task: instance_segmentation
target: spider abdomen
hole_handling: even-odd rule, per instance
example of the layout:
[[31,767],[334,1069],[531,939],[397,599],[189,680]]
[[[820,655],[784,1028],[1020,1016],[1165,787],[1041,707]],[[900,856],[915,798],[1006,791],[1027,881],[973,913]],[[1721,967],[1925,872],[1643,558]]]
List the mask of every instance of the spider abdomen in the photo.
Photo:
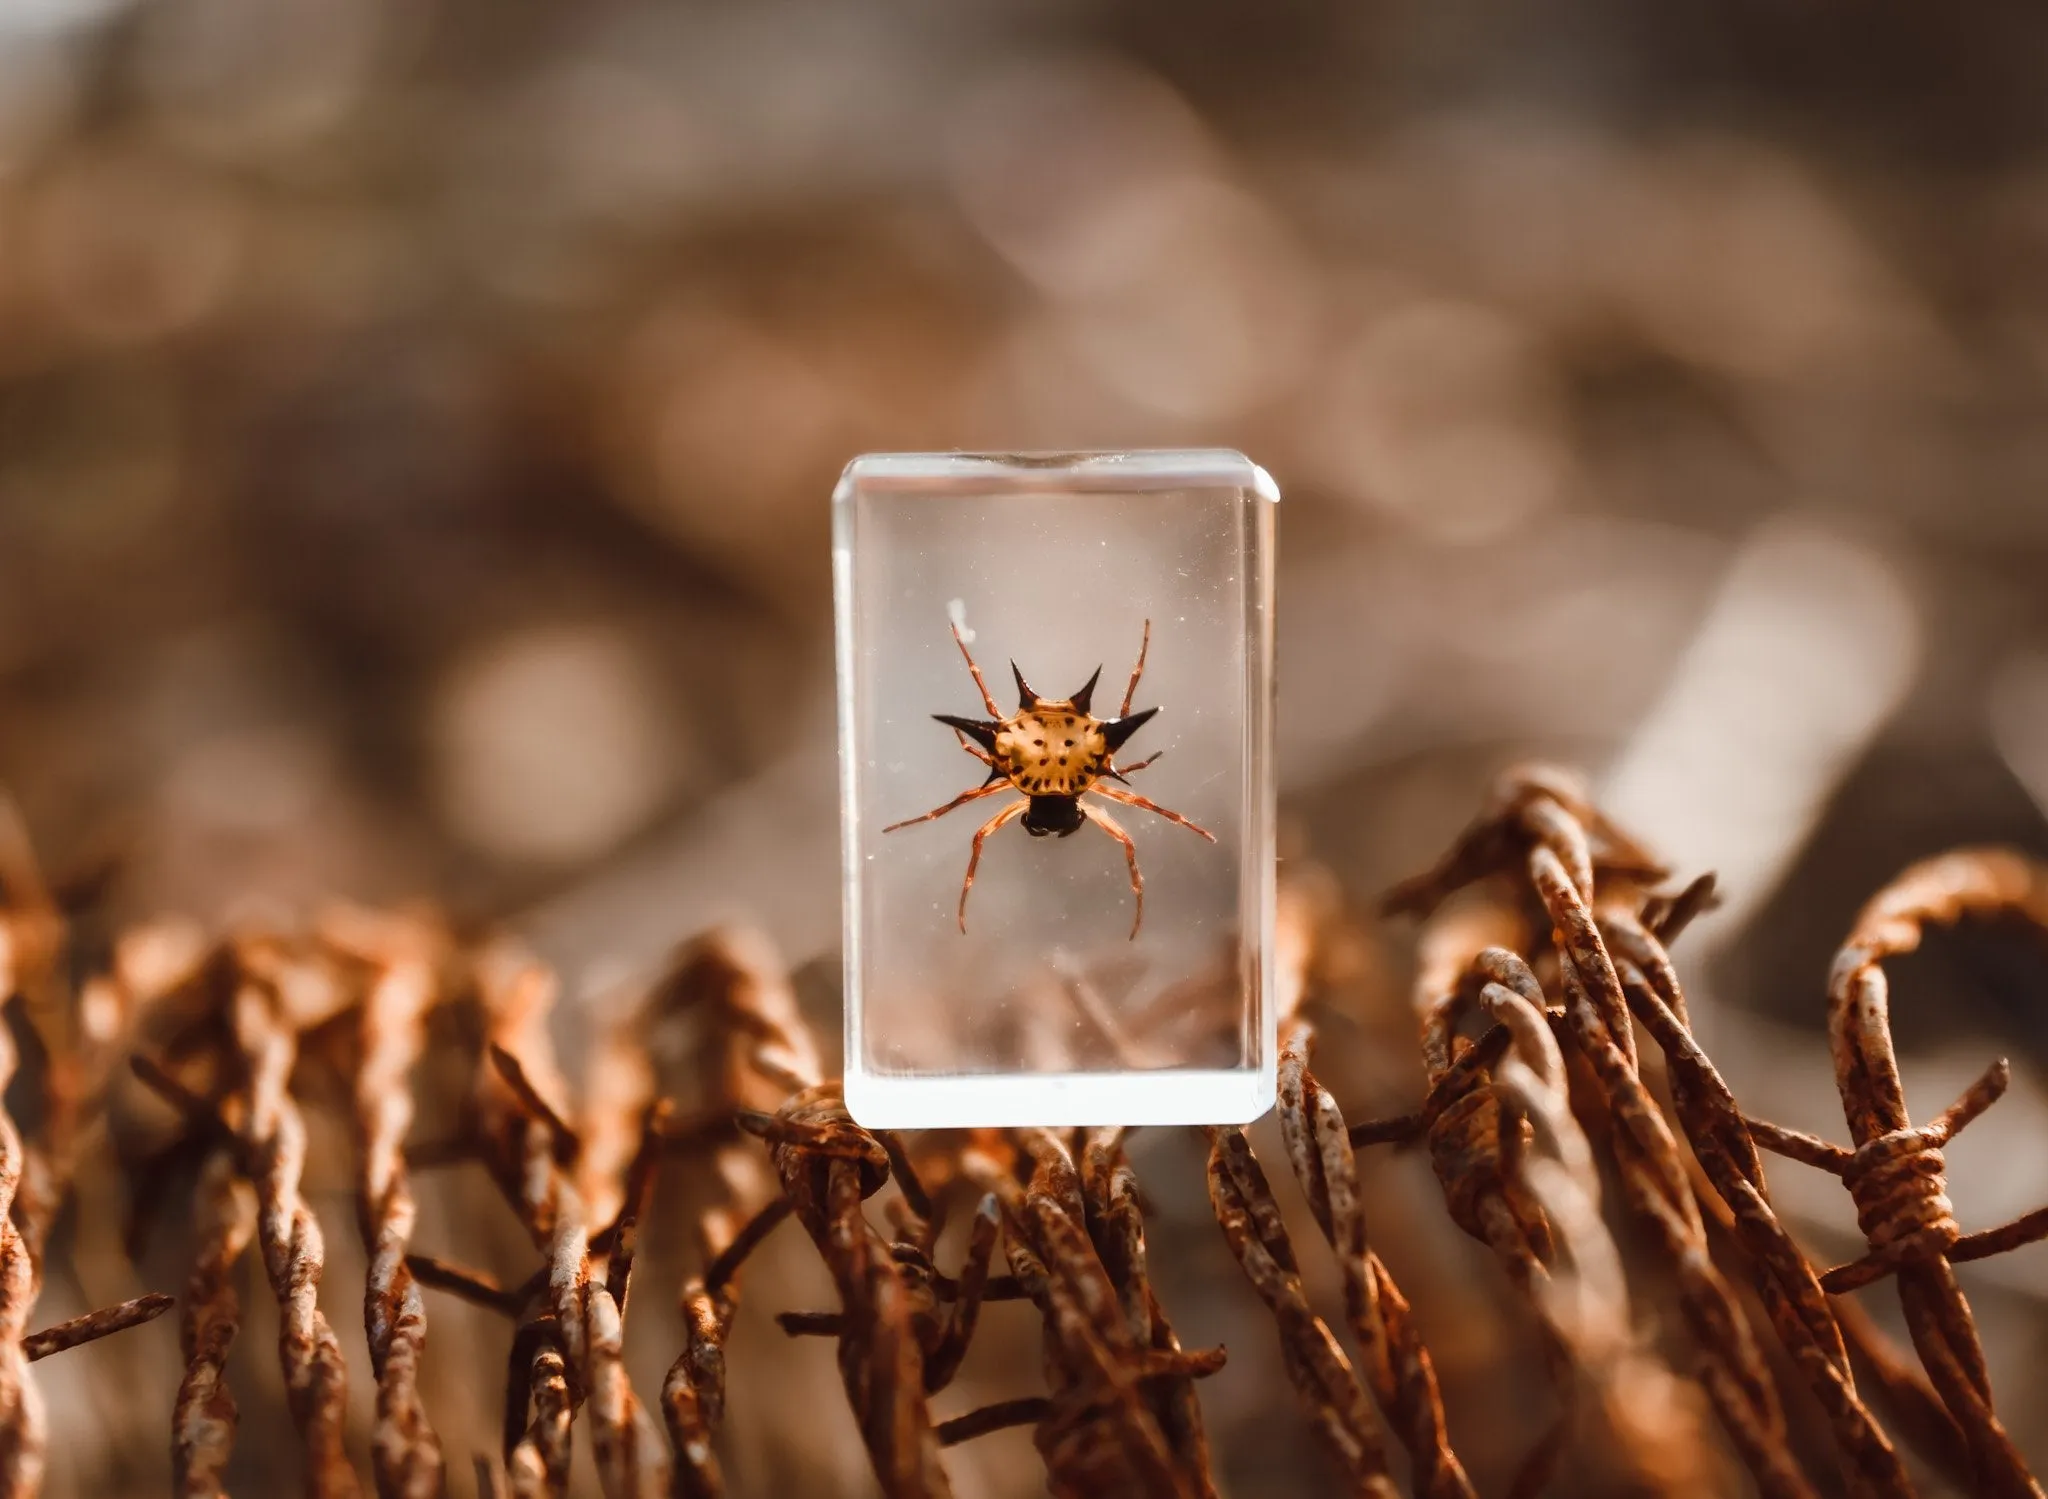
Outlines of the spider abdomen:
[[1022,820],[1022,825],[1026,832],[1035,837],[1051,835],[1064,838],[1079,830],[1084,824],[1085,818],[1077,798],[1070,796],[1031,796]]
[[1077,796],[1099,780],[1110,756],[1101,721],[1069,703],[1046,702],[1001,721],[996,730],[993,750],[995,767],[1026,796]]

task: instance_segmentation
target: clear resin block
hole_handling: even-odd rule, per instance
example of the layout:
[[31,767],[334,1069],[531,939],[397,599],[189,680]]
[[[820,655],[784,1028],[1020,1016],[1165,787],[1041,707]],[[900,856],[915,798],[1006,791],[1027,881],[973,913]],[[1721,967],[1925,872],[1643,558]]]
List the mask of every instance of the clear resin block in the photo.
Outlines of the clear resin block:
[[[849,465],[833,497],[845,910],[846,1100],[855,1118],[872,1127],[1247,1123],[1274,1101],[1272,658],[1272,561],[1276,490],[1263,470],[1233,451],[1026,456],[868,455]],[[1142,877],[1142,922],[1126,851],[1104,821],[1129,835]],[[962,892],[977,831],[1001,818],[985,838],[963,913]],[[1136,795],[1181,815],[1214,840],[1123,799]],[[1122,703],[1143,644],[1144,668],[1127,714]],[[940,817],[898,825],[987,787]],[[971,675],[961,644],[981,668],[993,709]]]

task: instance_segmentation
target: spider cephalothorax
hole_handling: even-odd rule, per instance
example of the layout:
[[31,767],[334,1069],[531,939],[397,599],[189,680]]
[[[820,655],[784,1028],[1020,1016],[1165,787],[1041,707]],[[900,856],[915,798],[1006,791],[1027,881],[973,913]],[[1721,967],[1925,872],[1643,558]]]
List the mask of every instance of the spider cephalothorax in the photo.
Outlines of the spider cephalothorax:
[[959,927],[964,933],[966,903],[985,838],[1019,815],[1027,834],[1066,837],[1091,821],[1124,846],[1136,907],[1131,935],[1134,939],[1142,919],[1143,885],[1133,841],[1105,810],[1079,799],[1089,793],[1156,813],[1215,842],[1213,835],[1189,820],[1138,795],[1102,784],[1106,780],[1120,781],[1158,759],[1158,753],[1129,766],[1117,767],[1114,756],[1158,710],[1129,711],[1149,649],[1149,619],[1127,690],[1116,718],[1100,719],[1092,714],[1092,699],[1101,667],[1068,699],[1041,699],[1011,662],[1020,700],[1017,712],[1003,716],[956,625],[952,632],[991,717],[984,721],[937,713],[935,719],[956,731],[963,749],[990,768],[985,782],[928,813],[886,827],[883,832],[938,818],[966,802],[1013,788],[1027,799],[1007,806],[976,831],[959,903]]

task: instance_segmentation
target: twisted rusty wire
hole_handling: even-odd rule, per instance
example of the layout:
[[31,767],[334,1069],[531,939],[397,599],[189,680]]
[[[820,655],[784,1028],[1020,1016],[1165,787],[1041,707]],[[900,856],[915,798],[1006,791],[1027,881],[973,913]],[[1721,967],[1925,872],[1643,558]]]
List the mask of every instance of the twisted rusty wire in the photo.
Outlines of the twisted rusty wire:
[[[216,1499],[225,1493],[222,1477],[234,1447],[239,1407],[225,1377],[229,1355],[240,1331],[241,1303],[235,1281],[236,1267],[257,1233],[258,1204],[250,1182],[250,1151],[242,1126],[249,1101],[245,1090],[213,1102],[188,1088],[178,1076],[146,1053],[131,1058],[136,1075],[178,1113],[182,1132],[167,1154],[172,1157],[199,1150],[199,1167],[193,1198],[196,1250],[181,1302],[180,1345],[185,1366],[175,1398],[172,1423],[173,1489],[185,1499]],[[188,987],[210,1002],[239,982],[234,949],[224,945],[208,948],[200,961],[181,966],[172,987]],[[143,1221],[143,1184],[139,1184],[131,1240],[139,1244]],[[160,1172],[167,1155],[159,1155],[146,1182]]]
[[[1001,1224],[994,1194],[985,1195],[970,1224],[969,1243],[957,1278],[941,1273],[931,1258],[931,1246],[936,1237],[932,1207],[899,1144],[880,1132],[871,1137],[888,1159],[891,1173],[903,1187],[903,1195],[888,1205],[898,1236],[889,1249],[910,1301],[909,1325],[923,1361],[923,1383],[928,1396],[949,1386],[964,1357],[985,1300],[1000,1299],[1010,1288],[992,1278],[991,1269]],[[848,1323],[842,1313],[797,1311],[778,1314],[777,1321],[789,1336],[842,1336]],[[741,1239],[763,1234],[788,1215],[787,1199],[778,1199],[753,1220]],[[812,1137],[794,1142],[825,1154],[841,1153],[832,1143]],[[728,1252],[712,1268],[725,1276],[736,1266],[735,1252]],[[976,1435],[1012,1422],[983,1427],[979,1421],[967,1423]],[[775,1139],[780,1132],[772,1119],[759,1124]]]
[[231,1029],[245,1072],[247,1099],[242,1138],[258,1203],[257,1240],[280,1315],[279,1356],[289,1405],[304,1446],[308,1492],[324,1497],[356,1494],[358,1481],[343,1447],[347,1370],[338,1339],[316,1302],[326,1259],[323,1233],[301,1190],[307,1147],[305,1122],[288,1086],[299,1049],[293,1013],[300,986],[326,986],[334,981],[312,962],[269,941],[254,939],[241,943],[241,970],[231,1001]]
[[164,1293],[146,1293],[141,1296],[68,1319],[25,1337],[23,1349],[29,1361],[34,1362],[154,1320],[176,1306],[176,1298]]
[[[1656,880],[1665,876],[1661,866],[1593,807],[1569,779],[1549,770],[1520,770],[1504,776],[1489,806],[1433,870],[1397,888],[1386,900],[1390,909],[1429,912],[1458,888],[1498,873],[1517,873],[1531,886],[1551,929],[1566,1032],[1593,1073],[1609,1121],[1623,1199],[1634,1217],[1648,1228],[1677,1290],[1680,1311],[1693,1340],[1696,1374],[1732,1443],[1766,1496],[1802,1499],[1814,1490],[1789,1449],[1786,1422],[1775,1384],[1739,1299],[1712,1260],[1702,1216],[1673,1132],[1639,1073],[1628,999],[1594,913],[1596,869],[1609,879]],[[1512,988],[1525,974],[1496,963],[1486,977]],[[1543,1008],[1541,989],[1524,997]]]
[[[39,1489],[45,1461],[46,1417],[41,1393],[29,1371],[23,1340],[39,1289],[40,1255],[33,1226],[26,1227],[19,1219],[37,1220],[31,1175],[35,1169],[19,1126],[0,1103],[0,1495],[28,1495]],[[56,914],[12,803],[0,798],[0,1096],[12,1082],[21,1058],[4,1012],[18,1004],[25,1004],[46,979],[58,938]]]
[[880,1487],[890,1499],[947,1499],[951,1492],[926,1400],[923,1353],[913,1325],[913,1302],[890,1247],[862,1214],[861,1203],[887,1180],[890,1165],[883,1147],[851,1120],[832,1085],[824,1085],[795,1094],[777,1112],[765,1136],[786,1197],[830,1272],[839,1295],[838,1362],[842,1380]]
[[1113,1493],[1178,1498],[1213,1493],[1188,1382],[1221,1367],[1221,1351],[1183,1351],[1155,1307],[1142,1272],[1142,1246],[1131,1238],[1136,1203],[1114,1181],[1121,1147],[1113,1132],[1094,1137],[1098,1201],[1117,1218],[1098,1218],[1098,1226],[1118,1262],[1120,1274],[1111,1273],[1088,1230],[1089,1192],[1068,1144],[1050,1131],[1034,1129],[1017,1134],[1031,1174],[1024,1184],[988,1150],[971,1151],[965,1163],[970,1179],[992,1196],[1005,1226],[1011,1268],[1043,1319],[1049,1394],[1036,1416],[1034,1440],[1047,1466],[1049,1486],[1060,1497]]
[[[1124,1149],[1124,1131],[1101,1127],[1085,1133],[1082,1152],[1081,1181],[1090,1235],[1135,1339],[1158,1354],[1173,1356],[1184,1350],[1152,1285],[1137,1178]],[[1185,1471],[1199,1495],[1212,1495],[1208,1441],[1192,1373],[1165,1372],[1146,1382],[1143,1392],[1151,1412],[1171,1450],[1183,1460]]]
[[173,1418],[173,1475],[175,1489],[185,1499],[213,1499],[225,1493],[221,1478],[232,1449],[238,1417],[237,1403],[226,1381],[226,1364],[240,1325],[240,1306],[233,1270],[256,1233],[256,1201],[230,1148],[214,1150],[203,1167],[194,1202],[199,1246],[182,1301],[180,1340],[186,1367],[177,1392]]
[[[42,1287],[45,1251],[53,1225],[68,1196],[88,1112],[100,1097],[117,1044],[144,1001],[150,973],[148,962],[89,981],[74,1008],[58,972],[66,940],[65,925],[11,802],[0,796],[0,1095],[4,1095],[19,1066],[19,1051],[7,1019],[18,1013],[45,1050],[37,1141],[29,1143],[0,1104],[0,1496],[31,1495],[40,1490],[46,1456],[47,1424],[43,1401],[26,1364],[151,1319],[173,1303],[155,1294],[92,1312],[34,1335],[25,1331]],[[144,942],[129,945],[129,958],[155,956]]]
[[1314,1033],[1309,1021],[1296,1014],[1281,1024],[1278,1084],[1279,1118],[1290,1163],[1321,1231],[1337,1258],[1344,1281],[1346,1318],[1358,1346],[1365,1379],[1390,1428],[1409,1454],[1416,1493],[1426,1499],[1469,1499],[1475,1491],[1450,1446],[1432,1362],[1412,1322],[1409,1306],[1389,1272],[1369,1245],[1354,1156],[1340,1108],[1308,1069]]
[[1912,1342],[1964,1444],[1975,1490],[2000,1497],[2042,1493],[1995,1411],[1988,1372],[1971,1311],[1952,1270],[1953,1263],[1995,1255],[2048,1236],[2048,1208],[2005,1225],[1965,1237],[1946,1194],[1942,1148],[2003,1095],[2011,1076],[2004,1058],[1993,1063],[1948,1110],[1924,1126],[1911,1125],[1889,1027],[1889,989],[1883,963],[1918,948],[1926,927],[1976,918],[2014,917],[2048,931],[2048,868],[2003,849],[1963,849],[1913,865],[1865,905],[1834,963],[1829,982],[1829,1026],[1836,1078],[1854,1146],[1850,1150],[1791,1131],[1753,1123],[1757,1143],[1840,1176],[1852,1196],[1870,1251],[1821,1277],[1823,1287],[1838,1294],[1894,1275]]
[[555,1232],[549,1254],[548,1296],[570,1370],[575,1374],[591,1418],[592,1442],[607,1499],[650,1499],[667,1491],[670,1466],[664,1442],[633,1392],[623,1363],[622,1324],[616,1300],[602,1280],[593,1278],[588,1232],[575,1191],[557,1173],[553,1173],[556,1187]]
[[[1546,1484],[1571,1432],[1575,1350],[1552,1319],[1542,1315],[1554,1246],[1551,1222],[1513,1164],[1522,1131],[1503,1127],[1511,1112],[1498,1087],[1498,1062],[1512,1032],[1500,1026],[1474,1044],[1458,1034],[1459,1024],[1472,1005],[1477,959],[1498,938],[1518,940],[1523,925],[1496,902],[1468,902],[1460,908],[1439,911],[1425,924],[1419,946],[1415,1002],[1421,1025],[1421,1052],[1430,1089],[1423,1110],[1407,1123],[1406,1135],[1423,1139],[1454,1224],[1489,1247],[1519,1293],[1537,1302],[1544,1357],[1567,1407],[1524,1462],[1515,1482],[1516,1493],[1536,1492]],[[1355,1142],[1377,1136],[1374,1126],[1351,1132]]]
[[1344,1476],[1348,1492],[1374,1499],[1397,1499],[1399,1492],[1389,1472],[1384,1446],[1370,1397],[1334,1335],[1310,1305],[1277,1202],[1241,1128],[1226,1127],[1207,1130],[1210,1147],[1207,1169],[1212,1210],[1236,1260],[1277,1323],[1283,1364],[1312,1430]]
[[[859,1128],[827,1083],[775,956],[746,933],[715,932],[689,945],[631,1015],[599,1038],[584,1109],[571,1124],[546,1034],[553,978],[537,965],[487,954],[475,970],[485,1034],[464,1150],[483,1159],[545,1259],[518,1287],[409,1251],[412,1210],[402,1143],[440,971],[417,929],[356,913],[314,942],[246,936],[220,946],[169,1056],[137,1069],[179,1112],[204,1161],[195,1204],[200,1245],[180,1317],[186,1363],[172,1438],[178,1492],[218,1495],[237,1416],[223,1373],[240,1322],[234,1270],[255,1238],[281,1312],[280,1357],[314,1492],[346,1492],[356,1481],[339,1457],[340,1352],[314,1305],[323,1255],[301,1190],[306,1144],[291,1073],[346,1011],[362,1055],[351,1082],[368,1276],[364,1310],[380,1392],[375,1474],[384,1493],[434,1494],[445,1477],[418,1398],[419,1286],[436,1284],[518,1317],[507,1388],[506,1473],[514,1494],[564,1493],[577,1414],[584,1410],[607,1494],[721,1494],[716,1446],[739,1267],[784,1217],[797,1216],[840,1292],[838,1311],[784,1314],[786,1330],[836,1338],[842,1379],[882,1489],[891,1498],[947,1494],[943,1448],[1005,1426],[1030,1424],[1054,1494],[1214,1495],[1196,1380],[1221,1365],[1221,1351],[1183,1349],[1152,1285],[1139,1193],[1120,1130],[1025,1131],[919,1143]],[[2048,1236],[2048,1210],[1964,1236],[1942,1191],[1940,1149],[2007,1086],[1999,1063],[1929,1126],[1905,1118],[1886,1026],[1883,960],[1914,947],[1925,924],[2003,913],[2048,926],[2048,872],[2009,855],[1970,851],[1915,868],[1869,906],[1837,967],[1830,1008],[1853,1149],[1747,1119],[1694,1038],[1668,945],[1711,888],[1650,895],[1663,871],[1565,781],[1546,773],[1513,777],[1437,870],[1397,892],[1396,903],[1428,911],[1462,885],[1488,881],[1486,900],[1442,911],[1426,925],[1418,998],[1429,1093],[1415,1114],[1350,1127],[1309,1066],[1314,1031],[1298,1010],[1321,938],[1286,899],[1279,924],[1280,1126],[1290,1165],[1341,1271],[1356,1366],[1308,1302],[1275,1194],[1241,1130],[1210,1130],[1210,1200],[1227,1244],[1274,1317],[1289,1380],[1352,1493],[1395,1494],[1381,1422],[1403,1446],[1418,1495],[1467,1495],[1426,1353],[1364,1231],[1353,1144],[1426,1141],[1454,1221],[1490,1247],[1535,1309],[1582,1458],[1579,1477],[1658,1496],[1721,1486],[1696,1414],[1704,1399],[1767,1496],[1813,1492],[1792,1459],[1775,1378],[1799,1379],[1821,1404],[1849,1494],[1909,1495],[1903,1468],[1849,1375],[1853,1347],[1887,1394],[1964,1446],[1977,1492],[2037,1493],[1993,1415],[1980,1352],[1949,1266]],[[87,981],[70,1024],[71,1071],[51,1074],[35,1143],[0,1118],[0,1173],[15,1209],[0,1219],[30,1273],[15,1316],[26,1319],[41,1249],[105,1068],[148,997],[196,971],[175,946]],[[618,1342],[639,1229],[660,1159],[687,1150],[717,1177],[696,1229],[704,1264],[684,1285],[685,1344],[661,1392],[675,1463],[626,1382]],[[1618,1172],[1613,1183],[1677,1295],[1700,1387],[1676,1379],[1631,1333],[1626,1279],[1599,1212],[1600,1182],[1566,1079]],[[934,1423],[929,1398],[953,1382],[987,1300],[1030,1298],[1044,1321],[1046,1387]],[[1818,1277],[1771,1210],[1757,1145],[1835,1172],[1852,1191],[1871,1252]],[[1934,1394],[1827,1295],[1895,1275]],[[18,1363],[130,1325],[166,1304],[150,1296],[7,1342]],[[21,884],[0,874],[0,985],[50,946],[11,920]],[[1741,1269],[1791,1362],[1774,1375],[1714,1254]],[[976,1200],[957,1274],[941,1274],[932,1253],[960,1188]],[[1663,1056],[1675,1130],[1643,1080],[1635,1024]],[[1565,1424],[1516,1474],[1517,1499],[1550,1478]],[[890,1238],[870,1224],[862,1203],[890,1181]],[[682,1057],[696,1075],[676,1091],[657,1063]],[[1537,916],[1554,940],[1535,944],[1521,915]],[[180,1078],[203,1060],[206,1092]]]
[[1856,1391],[1844,1338],[1813,1269],[1771,1209],[1761,1159],[1730,1088],[1691,1034],[1683,991],[1665,943],[1671,914],[1651,904],[1654,921],[1643,920],[1643,902],[1627,896],[1602,903],[1599,918],[1634,1015],[1665,1056],[1675,1116],[1714,1194],[1706,1203],[1725,1212],[1725,1225],[1752,1264],[1751,1281],[1779,1339],[1826,1416],[1855,1493],[1901,1499],[1914,1492],[1905,1464]]
[[1493,1250],[1514,1283],[1527,1294],[1552,1252],[1549,1223],[1512,1172],[1506,1170],[1499,1098],[1490,1085],[1489,1068],[1507,1040],[1506,1033],[1491,1033],[1476,1047],[1457,1036],[1457,1026],[1470,1006],[1476,956],[1494,945],[1492,939],[1520,926],[1488,904],[1440,914],[1424,926],[1415,991],[1421,1022],[1421,1051],[1430,1090],[1419,1128],[1454,1223]]
[[[1352,1128],[1352,1142],[1424,1141],[1454,1222],[1493,1251],[1510,1281],[1536,1308],[1546,1364],[1566,1407],[1518,1470],[1511,1493],[1532,1495],[1547,1486],[1578,1421],[1592,1422],[1580,1445],[1636,1492],[1698,1492],[1712,1467],[1683,1392],[1660,1362],[1641,1349],[1618,1347],[1610,1331],[1627,1320],[1626,1281],[1599,1212],[1599,1179],[1562,1089],[1562,1060],[1551,1030],[1563,1017],[1549,1010],[1533,972],[1501,942],[1526,942],[1528,926],[1491,891],[1485,899],[1448,902],[1424,923],[1414,992],[1429,1092],[1421,1111]],[[1477,1005],[1497,1023],[1475,1041],[1458,1034],[1460,1024]],[[1547,1149],[1532,1159],[1524,1141],[1533,1128]],[[1604,1315],[1593,1315],[1586,1298],[1605,1294]],[[1628,863],[1641,868],[1647,858],[1628,845]],[[1560,1281],[1560,1238],[1567,1267]]]
[[[0,1494],[31,1495],[39,1489],[45,1461],[46,1417],[41,1394],[29,1373],[23,1342],[36,1292],[37,1275],[29,1244],[14,1216],[15,1197],[23,1179],[26,1152],[19,1128],[0,1106]],[[0,1093],[4,1093],[18,1067],[18,1050],[4,1022],[0,1020]],[[10,981],[3,987],[10,993],[14,986]]]
[[665,1446],[630,1386],[622,1358],[622,1324],[617,1301],[603,1279],[594,1275],[589,1225],[567,1168],[575,1160],[579,1142],[547,1095],[562,1091],[545,1025],[555,992],[552,975],[530,960],[507,956],[487,968],[483,981],[489,1030],[485,1069],[478,1082],[481,1143],[487,1164],[546,1260],[545,1318],[524,1326],[515,1341],[514,1376],[508,1395],[508,1433],[521,1408],[531,1409],[531,1419],[506,1456],[514,1494],[559,1493],[565,1481],[575,1406],[587,1407],[598,1472],[608,1499],[629,1499],[666,1492],[671,1468]]
[[[1557,1437],[1543,1444],[1517,1476],[1512,1493],[1532,1494],[1546,1484],[1574,1414],[1591,1426],[1582,1448],[1595,1456],[1616,1487],[1635,1493],[1675,1497],[1708,1491],[1717,1477],[1686,1389],[1663,1363],[1639,1348],[1631,1327],[1628,1288],[1621,1257],[1601,1214],[1599,1180],[1590,1145],[1572,1111],[1564,1061],[1533,975],[1514,983],[1484,982],[1479,999],[1512,1042],[1492,1071],[1492,1091],[1500,1108],[1498,1131],[1504,1173],[1543,1217],[1550,1252],[1527,1266],[1527,1287],[1551,1346],[1564,1364],[1557,1377],[1568,1407]],[[1519,977],[1527,971],[1513,955],[1497,948],[1489,953],[1489,968]]]
[[[1380,1429],[1368,1391],[1333,1333],[1309,1302],[1279,1206],[1242,1128],[1213,1126],[1203,1130],[1210,1146],[1206,1169],[1210,1206],[1232,1255],[1275,1320],[1283,1366],[1313,1433],[1344,1476],[1348,1491],[1369,1499],[1391,1499],[1398,1493],[1389,1470]],[[1313,960],[1317,929],[1305,905],[1284,897],[1276,905],[1274,1006],[1281,1017],[1295,1018],[1303,1006]]]
[[[756,932],[722,927],[683,944],[645,1003],[646,1029],[694,1025],[697,1033],[688,1049],[694,1069],[696,1117],[714,1120],[740,1110],[776,1110],[791,1093],[817,1085],[822,1075],[814,1041],[802,1021],[786,975],[772,947]],[[750,1253],[789,1213],[789,1205],[754,1149],[733,1138],[712,1135],[708,1163],[716,1186],[694,1225],[702,1268],[683,1283],[680,1298],[685,1343],[662,1382],[661,1404],[675,1459],[675,1490],[686,1499],[715,1499],[725,1491],[714,1442],[725,1410],[725,1344],[738,1308],[738,1271]]]
[[[559,1090],[545,1024],[554,998],[553,976],[537,964],[501,951],[480,958],[476,979],[485,1022],[485,1053],[477,1061],[473,1098],[475,1139],[470,1142],[532,1239],[545,1248],[553,1239],[555,1198],[548,1192],[558,1162],[574,1159],[575,1137],[541,1091],[544,1082]],[[504,1460],[511,1492],[520,1499],[563,1494],[568,1480],[575,1399],[561,1335],[551,1312],[520,1323],[512,1344],[506,1397]],[[496,1060],[502,1056],[514,1058],[509,1067]]]
[[377,1391],[371,1460],[382,1499],[430,1499],[444,1490],[446,1465],[417,1386],[427,1330],[424,1301],[407,1262],[417,1211],[402,1150],[415,1111],[410,1076],[424,1049],[426,1015],[436,996],[435,951],[429,936],[406,923],[379,919],[363,911],[332,913],[322,932],[331,945],[372,965],[359,1016],[360,1054],[353,1095],[357,1156],[358,1225],[368,1257],[364,1299],[364,1324]]

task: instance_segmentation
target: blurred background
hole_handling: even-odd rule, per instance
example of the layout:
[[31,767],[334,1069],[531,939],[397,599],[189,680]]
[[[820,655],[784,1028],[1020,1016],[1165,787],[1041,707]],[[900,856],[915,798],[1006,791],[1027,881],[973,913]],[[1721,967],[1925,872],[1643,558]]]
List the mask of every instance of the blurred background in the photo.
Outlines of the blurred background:
[[[1701,1036],[1753,1112],[1843,1137],[1820,1029],[1827,959],[1860,902],[1908,860],[1969,839],[2048,849],[2048,26],[2034,5],[1484,4],[485,4],[475,0],[0,0],[0,773],[58,871],[118,854],[114,910],[198,914],[434,895],[468,920],[510,922],[561,965],[572,997],[641,970],[707,920],[743,914],[775,937],[832,1036],[837,935],[827,498],[842,463],[861,450],[1236,445],[1280,482],[1282,806],[1290,859],[1323,863],[1359,903],[1442,848],[1500,766],[1537,753],[1585,766],[1613,811],[1687,873],[1717,868],[1732,900],[1683,945]],[[1973,936],[1898,965],[1896,1016],[1916,1116],[1938,1109],[1998,1049],[2015,1057],[2014,1091],[1950,1157],[1966,1230],[2048,1198],[2048,1043],[2039,955]],[[1205,1396],[1233,1494],[1297,1493],[1316,1473],[1259,1324],[1200,1202],[1199,1146],[1163,1137],[1138,1155],[1167,1235],[1184,1219],[1190,1248],[1163,1290],[1186,1338],[1230,1341],[1233,1362]],[[1439,1357],[1460,1452],[1496,1492],[1533,1428],[1486,1432],[1499,1351],[1460,1311],[1492,1267],[1443,1220],[1424,1166],[1387,1161],[1375,1233]],[[865,1493],[824,1346],[785,1351],[770,1325],[735,1346],[734,1479],[745,1493]],[[66,1481],[84,1492],[159,1491],[163,1421],[176,1340],[163,1325],[48,1375]],[[2009,1426],[2048,1462],[2048,1250],[1967,1266]],[[1362,957],[1354,1011],[1368,1038],[1331,1079],[1355,1116],[1414,1104],[1399,929]],[[1781,1164],[1772,1185],[1821,1263],[1857,1244],[1839,1185]],[[794,1445],[745,1393],[750,1358],[825,1392]],[[1034,1493],[1035,1472],[1005,1436],[959,1455],[964,1492]],[[760,1318],[819,1292],[789,1254],[749,1289]],[[261,1396],[249,1395],[249,1482],[267,1485]],[[650,1316],[641,1388],[674,1347]],[[84,1385],[119,1363],[133,1409]],[[361,1325],[345,1287],[334,1317],[356,1359]],[[351,1240],[339,1169],[329,1233]],[[470,1396],[487,1446],[496,1395]]]

